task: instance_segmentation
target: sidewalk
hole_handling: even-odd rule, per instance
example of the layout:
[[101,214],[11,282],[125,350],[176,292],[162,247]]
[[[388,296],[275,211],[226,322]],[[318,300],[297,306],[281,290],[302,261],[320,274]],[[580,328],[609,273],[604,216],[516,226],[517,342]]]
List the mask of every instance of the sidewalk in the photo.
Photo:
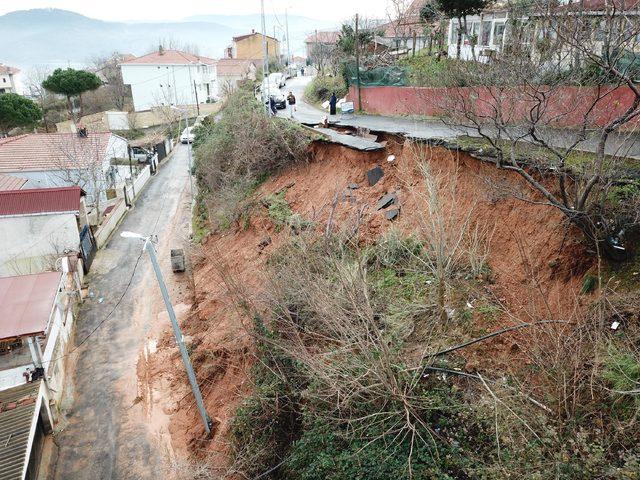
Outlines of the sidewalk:
[[[344,119],[339,115],[328,118],[331,125],[340,127],[365,128],[372,131],[389,133],[413,138],[426,140],[441,139],[450,141],[462,135],[478,136],[476,132],[462,128],[455,128],[448,126],[440,119],[417,119],[405,117],[392,117],[362,114],[358,114]],[[318,125],[328,113],[304,101],[304,89],[311,81],[313,77],[295,77],[287,81],[287,86],[282,90],[287,92],[292,91],[297,99],[297,111],[293,118],[303,124],[312,125]],[[606,153],[610,155],[616,155],[640,159],[640,133],[635,133],[614,134],[610,136],[606,148]],[[548,132],[547,136],[551,144],[560,147],[568,146],[573,142],[575,135],[569,130],[553,129]],[[590,138],[581,144],[580,150],[592,152],[596,151],[597,139]],[[288,117],[288,111],[280,111],[277,116]]]

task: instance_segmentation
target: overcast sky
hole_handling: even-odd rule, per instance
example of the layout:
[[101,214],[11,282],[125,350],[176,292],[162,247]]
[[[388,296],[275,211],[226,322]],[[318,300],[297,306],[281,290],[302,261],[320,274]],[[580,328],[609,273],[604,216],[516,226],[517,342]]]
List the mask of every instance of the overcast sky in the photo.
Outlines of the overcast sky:
[[[260,13],[260,0],[91,0],[0,0],[0,15],[16,10],[39,8],[56,8],[74,11],[93,18],[115,21],[144,21],[175,20],[194,15],[209,14],[225,14],[230,15]],[[358,13],[369,18],[384,18],[389,0],[265,0],[265,13],[282,13],[288,7],[290,14],[307,16],[313,18],[328,20],[335,19],[337,23]]]

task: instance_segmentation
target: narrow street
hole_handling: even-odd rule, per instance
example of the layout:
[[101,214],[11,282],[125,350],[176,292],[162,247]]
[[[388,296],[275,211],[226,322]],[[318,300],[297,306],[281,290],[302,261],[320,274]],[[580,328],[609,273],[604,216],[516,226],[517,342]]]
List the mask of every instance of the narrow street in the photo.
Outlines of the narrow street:
[[[147,254],[142,255],[142,242],[119,237],[124,230],[158,235],[158,256],[171,288],[169,248],[182,247],[188,242],[189,204],[188,157],[186,146],[179,145],[172,156],[159,170],[107,246],[98,252],[87,280],[91,294],[81,307],[76,332],[76,344],[88,339],[69,359],[74,378],[69,389],[66,417],[61,420],[62,431],[57,435],[58,457],[54,456],[50,471],[51,480],[157,479],[170,448],[168,433],[159,436],[157,426],[163,424],[162,411],[150,412],[145,404],[144,386],[138,384],[137,365],[150,333],[158,333],[169,325],[158,321],[157,309],[161,302],[156,281]],[[113,309],[113,314],[104,321]]]

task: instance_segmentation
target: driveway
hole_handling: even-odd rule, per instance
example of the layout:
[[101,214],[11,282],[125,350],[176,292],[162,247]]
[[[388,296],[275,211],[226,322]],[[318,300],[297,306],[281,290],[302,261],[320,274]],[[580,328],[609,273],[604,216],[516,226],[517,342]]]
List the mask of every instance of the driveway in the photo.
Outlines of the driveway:
[[[161,264],[169,280],[172,276],[168,259],[168,250],[173,245],[187,242],[189,215],[189,189],[187,147],[180,145],[143,192],[135,207],[126,218],[107,246],[97,254],[88,279],[91,294],[84,302],[77,317],[76,344],[90,335],[88,340],[70,358],[69,372],[74,372],[66,415],[62,420],[63,429],[56,437],[58,456],[51,467],[50,478],[63,480],[162,479],[161,469],[170,445],[168,440],[158,435],[154,424],[162,423],[161,412],[149,412],[145,405],[143,391],[145,387],[138,384],[137,369],[138,360],[145,347],[149,333],[166,327],[153,312],[159,302],[158,288],[147,254],[142,255],[142,242],[120,238],[119,233],[125,230],[158,235]],[[114,313],[105,321],[108,315],[115,307]]]

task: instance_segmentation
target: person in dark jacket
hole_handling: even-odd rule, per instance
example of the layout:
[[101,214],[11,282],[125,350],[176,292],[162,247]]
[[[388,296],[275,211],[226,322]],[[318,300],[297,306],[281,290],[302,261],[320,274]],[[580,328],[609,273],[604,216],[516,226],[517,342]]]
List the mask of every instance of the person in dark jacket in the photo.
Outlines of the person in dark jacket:
[[270,96],[269,99],[269,108],[272,115],[272,116],[276,116],[277,114],[277,109],[275,99],[273,96]]
[[289,108],[289,115],[292,119],[296,110],[296,98],[294,94],[290,91],[287,97],[287,101]]
[[337,111],[337,98],[335,92],[334,93],[333,92],[329,101],[330,109],[330,115],[336,115]]

